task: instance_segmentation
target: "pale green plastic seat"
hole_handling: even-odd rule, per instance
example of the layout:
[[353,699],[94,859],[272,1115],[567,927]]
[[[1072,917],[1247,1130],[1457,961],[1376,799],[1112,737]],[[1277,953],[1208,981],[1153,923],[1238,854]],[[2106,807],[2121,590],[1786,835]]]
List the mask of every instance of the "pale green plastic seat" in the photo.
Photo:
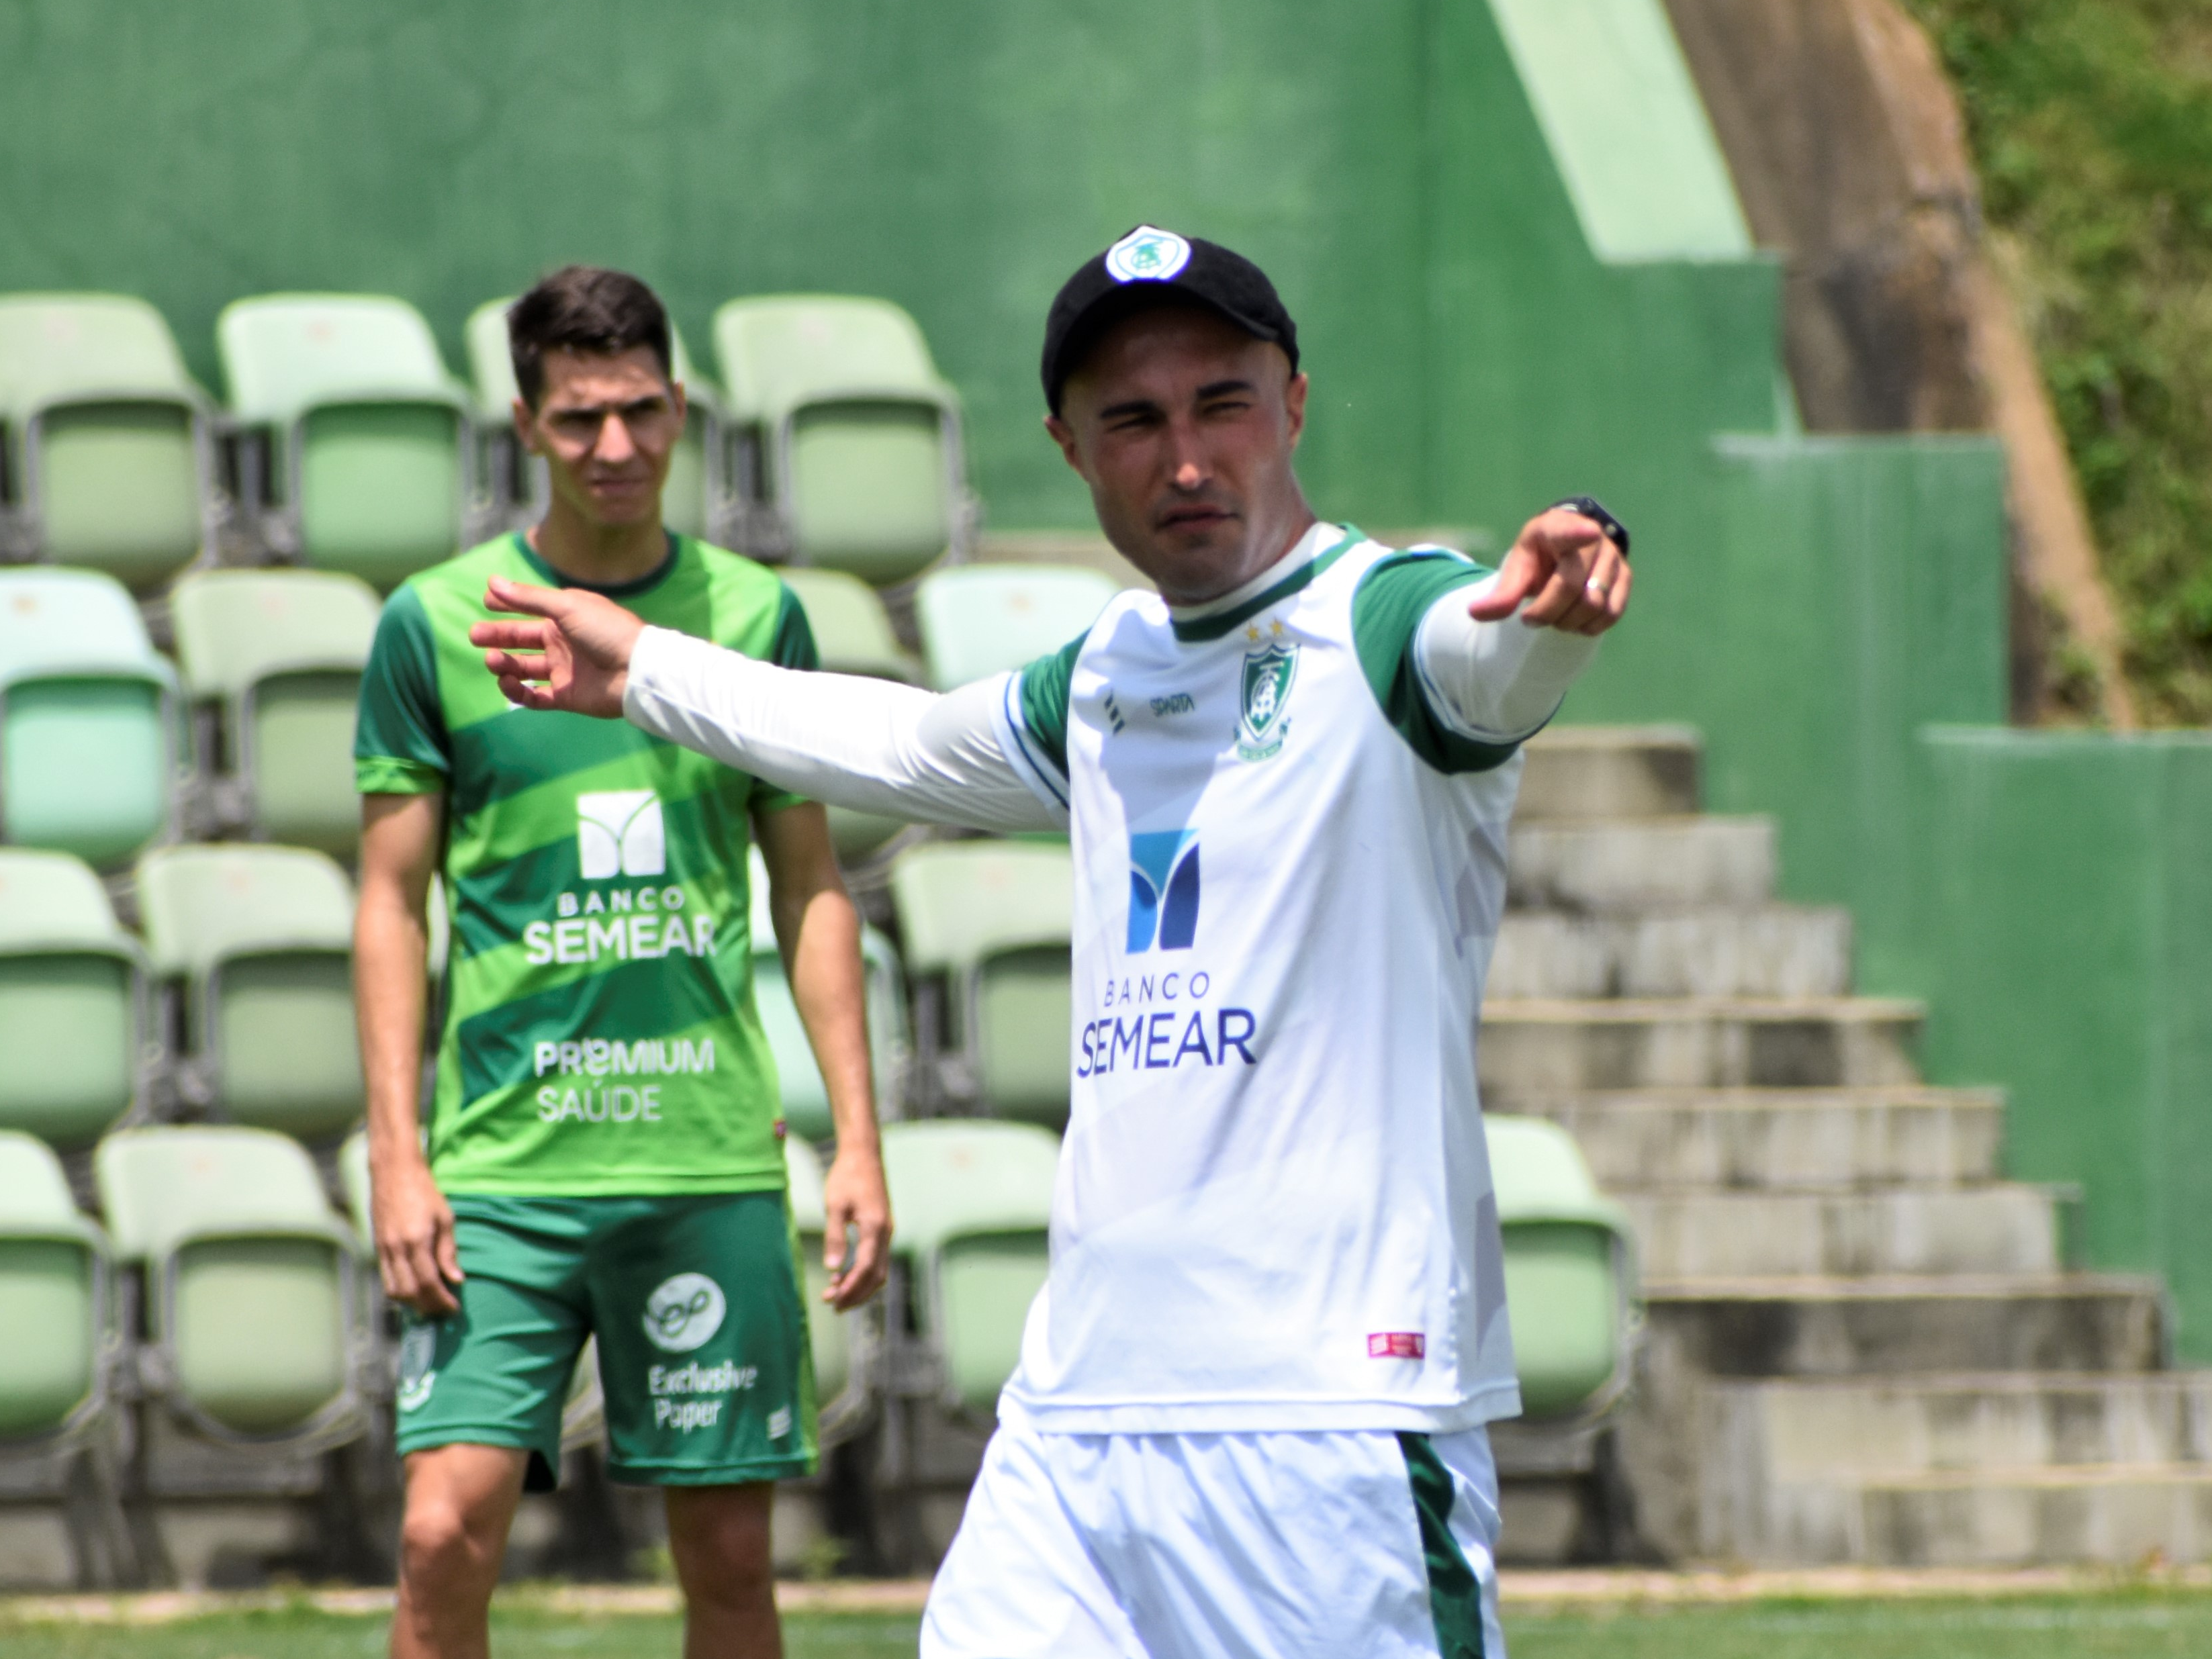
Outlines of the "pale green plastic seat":
[[335,572],[235,569],[195,572],[179,579],[173,592],[172,616],[179,668],[186,696],[202,708],[202,770],[217,777],[216,793],[222,823],[258,839],[308,846],[350,860],[359,845],[360,805],[354,787],[352,744],[361,678],[374,639],[380,607],[374,591],[358,578]]
[[307,849],[232,843],[161,848],[142,860],[137,871],[139,900],[152,969],[163,981],[181,987],[192,1053],[179,1068],[179,1083],[188,1100],[218,1109],[229,1119],[313,1140],[336,1137],[361,1116],[364,1087],[354,1024],[350,956],[354,893],[342,869],[326,855]]
[[131,594],[114,578],[89,570],[33,568],[0,570],[0,841],[71,853],[100,867],[112,867],[172,831],[175,805],[178,759],[176,676],[171,665],[154,651]]
[[384,590],[459,550],[472,489],[468,395],[446,368],[428,325],[414,308],[394,297],[293,293],[234,301],[219,314],[216,331],[234,418],[266,435],[267,472],[242,468],[243,487],[264,541],[274,550],[317,566],[349,571]]
[[1082,566],[971,564],[932,573],[917,586],[915,611],[931,686],[946,691],[1058,651],[1088,631],[1120,588],[1109,576]]
[[88,866],[67,854],[0,848],[0,1126],[35,1135],[67,1152],[88,1147],[133,1107],[137,1098],[141,1061],[150,1026],[144,956],[137,943],[118,926],[103,887]]
[[[835,1137],[826,1088],[784,971],[768,900],[766,866],[756,848],[750,857],[751,933],[756,1006],[775,1063],[786,1126],[792,1139],[826,1143]],[[908,1045],[903,979],[896,947],[874,927],[863,925],[860,945],[872,1082],[878,1115],[895,1115],[896,1087]]]
[[331,1210],[312,1160],[295,1140],[267,1131],[234,1126],[152,1126],[117,1131],[94,1152],[94,1177],[118,1262],[143,1269],[149,1376],[175,1415],[215,1439],[335,1444],[359,1432],[354,1237]]
[[115,295],[52,293],[0,295],[0,453],[9,496],[0,507],[1,538],[15,555],[102,570],[143,592],[198,556],[206,540],[213,496],[213,444],[210,400],[191,378],[165,319],[143,299]]
[[1626,1212],[1601,1193],[1578,1147],[1567,1131],[1546,1120],[1486,1114],[1485,1124],[1501,1227],[1508,1304],[1525,1417],[1529,1423],[1587,1422],[1620,1401],[1629,1382],[1639,1306],[1632,1229]]
[[1073,874],[1071,851],[1063,844],[966,841],[927,843],[901,854],[892,866],[890,885],[910,976],[944,975],[950,994],[948,1024],[961,1040],[957,1053],[930,1065],[934,1023],[918,1013],[916,1043],[940,1088],[956,1103],[978,1099],[996,1115],[1061,1128],[1066,1124],[1070,1087],[1071,972]]
[[[483,438],[485,462],[509,522],[520,526],[541,518],[550,497],[544,462],[521,451],[514,438],[512,406],[519,392],[513,369],[507,314],[515,295],[486,302],[472,312],[464,329],[474,414]],[[720,532],[726,485],[719,392],[695,368],[680,333],[671,321],[672,375],[685,389],[690,414],[663,486],[662,508],[665,527],[678,532],[712,540]]]
[[1016,1366],[1029,1308],[1048,1275],[1050,1209],[1059,1156],[1059,1142],[1050,1132],[1026,1124],[942,1119],[887,1123],[882,1130],[885,1170],[896,1226],[893,1249],[914,1271],[919,1322],[940,1364],[946,1406],[980,1417],[993,1415],[999,1393]]
[[799,1279],[808,1332],[820,1418],[818,1432],[825,1446],[845,1437],[864,1420],[870,1404],[867,1382],[861,1363],[862,1334],[872,1315],[868,1310],[841,1313],[821,1298],[830,1279],[823,1259],[827,1223],[823,1162],[813,1148],[794,1136],[786,1141],[789,1202],[799,1255]]
[[744,550],[768,557],[845,569],[881,586],[908,580],[948,550],[964,557],[975,515],[965,483],[958,399],[934,367],[919,327],[908,313],[888,301],[854,296],[793,295],[734,299],[717,310],[712,331],[725,389],[726,415],[745,458],[739,473],[755,481]]
[[[847,572],[818,567],[786,566],[780,573],[805,611],[823,672],[919,683],[920,667],[899,643],[881,599],[868,584]],[[832,840],[840,858],[850,862],[868,857],[908,825],[906,820],[832,805],[827,808]]]
[[355,1235],[363,1257],[373,1260],[374,1253],[371,1183],[366,1131],[357,1129],[341,1144],[337,1157],[337,1170]]
[[0,1129],[0,1450],[54,1443],[88,1428],[106,1404],[107,1362],[113,1340],[109,1251],[102,1231],[76,1210],[58,1160],[46,1145],[28,1134]]

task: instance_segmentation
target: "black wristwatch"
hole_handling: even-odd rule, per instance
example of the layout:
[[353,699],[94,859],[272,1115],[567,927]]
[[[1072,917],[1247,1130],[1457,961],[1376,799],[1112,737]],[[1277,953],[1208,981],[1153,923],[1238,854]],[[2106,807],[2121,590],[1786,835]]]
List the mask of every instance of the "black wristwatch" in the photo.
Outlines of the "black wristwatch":
[[1552,510],[1562,508],[1571,510],[1597,523],[1619,549],[1625,560],[1630,555],[1630,534],[1626,526],[1594,497],[1586,495],[1562,499],[1552,504]]

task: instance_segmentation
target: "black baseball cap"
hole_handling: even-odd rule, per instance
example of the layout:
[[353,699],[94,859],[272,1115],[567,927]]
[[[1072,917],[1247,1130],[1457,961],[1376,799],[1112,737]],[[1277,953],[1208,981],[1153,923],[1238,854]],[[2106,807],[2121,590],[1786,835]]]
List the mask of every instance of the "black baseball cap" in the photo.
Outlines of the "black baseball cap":
[[1299,361],[1295,325],[1267,276],[1251,261],[1217,243],[1139,224],[1079,269],[1060,289],[1048,312],[1040,371],[1049,410],[1059,414],[1065,383],[1110,326],[1147,306],[1185,301],[1208,308],[1253,337],[1277,344],[1287,353],[1294,374]]

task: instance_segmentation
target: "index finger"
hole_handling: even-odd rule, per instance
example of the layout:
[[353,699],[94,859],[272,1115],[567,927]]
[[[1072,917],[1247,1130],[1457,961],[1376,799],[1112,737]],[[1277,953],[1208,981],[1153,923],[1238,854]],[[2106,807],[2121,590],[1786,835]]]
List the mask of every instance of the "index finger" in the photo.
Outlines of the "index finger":
[[519,582],[495,574],[488,580],[484,605],[488,611],[518,613],[551,619],[562,606],[566,597],[558,590]]

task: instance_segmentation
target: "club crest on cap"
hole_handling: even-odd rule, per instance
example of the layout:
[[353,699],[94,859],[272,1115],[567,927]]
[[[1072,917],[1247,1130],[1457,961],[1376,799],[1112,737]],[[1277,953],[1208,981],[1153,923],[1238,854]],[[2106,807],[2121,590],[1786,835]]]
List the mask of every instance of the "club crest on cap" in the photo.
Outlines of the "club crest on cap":
[[1167,281],[1172,279],[1188,261],[1192,252],[1188,240],[1173,232],[1143,224],[1114,244],[1104,254],[1105,270],[1119,283],[1139,281]]

